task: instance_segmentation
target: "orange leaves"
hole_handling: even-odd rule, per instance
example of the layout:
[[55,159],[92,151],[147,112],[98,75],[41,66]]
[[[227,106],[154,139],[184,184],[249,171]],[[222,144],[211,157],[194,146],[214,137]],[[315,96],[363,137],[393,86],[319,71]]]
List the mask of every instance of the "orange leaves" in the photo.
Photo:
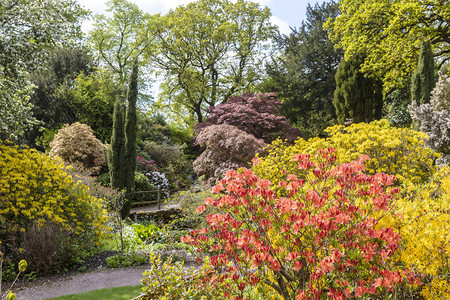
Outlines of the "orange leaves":
[[[275,188],[268,179],[258,177],[250,170],[228,171],[213,191],[220,194],[219,200],[208,199],[198,210],[203,211],[205,205],[212,205],[222,213],[207,215],[208,231],[192,232],[192,239],[184,238],[185,241],[205,251],[210,252],[212,265],[224,267],[227,271],[216,275],[224,281],[239,273],[239,278],[229,290],[230,295],[242,296],[247,285],[254,286],[266,280],[267,272],[277,274],[277,281],[271,281],[286,293],[298,299],[310,299],[326,295],[332,299],[341,299],[375,293],[377,288],[388,289],[401,282],[404,275],[391,271],[389,266],[400,242],[400,235],[390,228],[375,228],[379,216],[374,211],[392,209],[391,202],[397,193],[391,189],[386,192],[386,187],[393,184],[395,177],[383,174],[365,175],[363,162],[369,158],[363,155],[356,161],[337,165],[334,149],[325,149],[317,154],[317,162],[310,161],[310,155],[296,154],[293,159],[304,172],[299,175],[286,174]],[[345,284],[333,285],[333,279]]]

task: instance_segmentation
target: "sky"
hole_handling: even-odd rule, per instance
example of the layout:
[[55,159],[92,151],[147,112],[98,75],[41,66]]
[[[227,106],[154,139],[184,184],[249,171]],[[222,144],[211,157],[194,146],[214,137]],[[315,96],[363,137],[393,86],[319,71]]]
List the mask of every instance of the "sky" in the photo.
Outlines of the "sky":
[[[281,33],[288,34],[291,32],[290,27],[298,27],[301,25],[301,21],[305,18],[307,4],[310,2],[313,6],[318,0],[251,0],[254,2],[260,3],[260,5],[269,7],[272,13],[272,23],[278,26]],[[129,0],[132,2],[136,3],[142,11],[152,14],[160,13],[165,14],[170,10],[193,1],[194,0]],[[104,14],[105,12],[107,0],[77,0],[84,8],[91,10],[95,14]],[[87,32],[90,28],[90,22],[86,21],[83,25],[83,31]],[[318,2],[322,3],[321,0]]]

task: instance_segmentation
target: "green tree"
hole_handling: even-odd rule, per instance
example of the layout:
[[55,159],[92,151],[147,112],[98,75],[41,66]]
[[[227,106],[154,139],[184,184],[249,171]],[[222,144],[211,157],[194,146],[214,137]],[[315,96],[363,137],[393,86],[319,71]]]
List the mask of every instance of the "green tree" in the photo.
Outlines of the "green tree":
[[428,42],[422,42],[420,52],[419,60],[416,68],[413,74],[412,80],[411,91],[411,102],[414,103],[414,101],[418,105],[428,103],[430,102],[431,92],[435,86],[435,74],[433,54],[431,46]]
[[39,124],[39,122],[33,117],[32,106],[29,102],[30,96],[32,92],[32,86],[30,82],[26,81],[23,77],[19,79],[17,78],[13,79],[6,77],[0,75],[0,139],[18,141],[21,136],[23,136],[26,131]]
[[108,162],[111,186],[115,188],[122,189],[126,188],[126,175],[124,171],[125,169],[125,141],[124,118],[124,107],[123,100],[119,96],[115,101],[113,119],[113,127],[111,139],[111,145],[108,150]]
[[381,118],[383,102],[382,85],[381,81],[371,78],[367,78],[360,71],[360,67],[365,58],[361,54],[350,58],[347,60],[343,59],[338,67],[336,74],[336,88],[334,95],[333,103],[335,107],[339,124],[344,124],[349,118],[354,123],[364,122],[368,123],[373,120]]
[[332,2],[307,6],[306,17],[299,28],[293,28],[291,33],[287,36],[283,35],[278,38],[278,44],[281,49],[281,55],[268,65],[267,69],[269,76],[268,80],[261,86],[265,92],[276,92],[278,98],[284,101],[283,109],[287,118],[299,127],[306,138],[322,134],[323,130],[334,123],[335,115],[335,110],[332,103],[333,93],[336,87],[335,80],[336,69],[343,56],[343,51],[334,48],[335,44],[328,38],[328,32],[323,28],[323,24],[330,18],[335,18],[339,12],[337,2]]
[[450,12],[448,1],[438,0],[376,0],[341,0],[340,5],[341,15],[327,24],[331,31],[331,36],[345,50],[347,58],[358,53],[363,53],[367,55],[361,71],[375,76],[383,80],[386,91],[406,84],[416,66],[419,55],[421,41],[425,40],[430,42],[434,50],[434,55],[439,64],[443,64],[450,59],[450,32],[448,28],[448,20],[450,20]]
[[127,98],[128,105],[127,105],[125,129],[125,165],[126,187],[128,195],[128,200],[124,205],[121,212],[123,218],[129,215],[132,202],[135,182],[134,182],[136,167],[136,146],[137,124],[137,119],[136,104],[138,93],[138,65],[137,58],[134,62],[129,84]]
[[2,0],[0,7],[0,123],[0,136],[15,139],[22,135],[26,129],[36,123],[30,112],[31,108],[28,99],[31,94],[31,86],[27,78],[27,73],[43,67],[49,52],[53,49],[71,45],[72,47],[81,35],[80,20],[88,14],[73,0],[44,0],[40,1],[22,0]]
[[[76,115],[76,109],[72,102],[59,92],[61,86],[73,86],[76,78],[81,73],[90,74],[93,70],[93,63],[91,58],[84,49],[78,48],[61,48],[50,53],[47,61],[42,69],[37,70],[30,74],[30,80],[36,86],[31,96],[30,102],[33,106],[33,116],[38,120],[42,122],[42,127],[52,130],[59,129],[65,123],[71,124],[79,120]],[[40,132],[40,126],[36,126],[31,131],[27,133],[27,140],[29,145],[33,145]]]
[[129,77],[132,67],[133,61],[136,57],[140,57],[140,60],[144,65],[147,61],[147,50],[152,47],[153,41],[151,31],[148,30],[152,17],[148,14],[142,12],[136,4],[126,0],[108,0],[106,11],[113,14],[109,18],[104,15],[95,15],[94,20],[93,28],[89,33],[89,44],[95,55],[100,61],[104,65],[111,69],[118,77],[120,83],[125,84]]
[[274,35],[276,29],[270,22],[270,12],[268,8],[262,8],[256,3],[239,0],[234,3],[227,0],[200,0],[171,10],[167,15],[159,17],[153,30],[158,45],[155,61],[158,68],[164,72],[166,80],[162,85],[162,92],[159,99],[159,105],[178,120],[182,114],[185,122],[202,122],[207,108],[227,99],[230,95],[251,89],[261,78],[264,57],[270,40]]
[[106,69],[98,68],[88,75],[81,72],[71,84],[64,84],[58,89],[58,93],[68,102],[70,102],[77,121],[89,125],[97,137],[104,142],[110,141],[112,132],[113,122],[114,101],[118,97],[124,97],[125,93],[122,86],[118,85],[112,72]]

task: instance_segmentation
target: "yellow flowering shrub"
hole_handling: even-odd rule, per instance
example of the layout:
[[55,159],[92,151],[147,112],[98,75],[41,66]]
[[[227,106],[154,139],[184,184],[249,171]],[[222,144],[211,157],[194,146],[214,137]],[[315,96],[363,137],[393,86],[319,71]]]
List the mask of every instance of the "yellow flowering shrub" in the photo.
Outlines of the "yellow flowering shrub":
[[315,154],[318,150],[331,147],[337,150],[338,163],[350,162],[357,159],[364,154],[369,156],[371,160],[366,162],[366,170],[369,175],[379,172],[395,175],[401,181],[407,179],[414,183],[427,181],[435,171],[434,159],[439,156],[425,145],[426,134],[406,128],[392,128],[387,120],[374,121],[369,124],[363,123],[353,124],[347,127],[340,125],[329,127],[325,131],[330,135],[326,138],[312,138],[307,141],[301,138],[296,141],[294,145],[289,145],[280,140],[274,141],[267,150],[267,155],[260,159],[260,163],[253,168],[259,176],[270,179],[273,183],[277,184],[285,169],[288,174],[297,173],[296,163],[291,160],[293,156],[300,153],[309,154]]
[[440,169],[428,183],[416,184],[406,181],[402,185],[401,197],[395,204],[395,215],[387,215],[380,221],[380,225],[396,228],[402,237],[402,245],[400,259],[407,267],[426,275],[424,287],[421,292],[426,299],[450,299],[450,279],[449,275],[450,243],[450,167],[446,166]]
[[17,243],[19,238],[32,227],[45,228],[49,226],[56,227],[60,232],[64,232],[69,241],[74,244],[98,242],[106,228],[106,212],[103,207],[101,199],[94,198],[89,193],[88,188],[80,183],[75,183],[70,175],[65,172],[63,163],[59,160],[55,160],[33,149],[26,148],[22,149],[15,145],[0,141],[0,238],[5,243],[13,241]]

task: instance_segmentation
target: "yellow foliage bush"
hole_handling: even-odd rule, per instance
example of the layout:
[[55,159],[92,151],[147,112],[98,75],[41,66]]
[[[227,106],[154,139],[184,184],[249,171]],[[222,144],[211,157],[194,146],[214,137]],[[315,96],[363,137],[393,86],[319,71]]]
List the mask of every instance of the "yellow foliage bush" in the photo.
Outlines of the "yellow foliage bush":
[[427,299],[450,299],[450,279],[449,275],[450,249],[450,167],[446,166],[440,169],[428,183],[416,184],[406,181],[402,185],[401,197],[395,204],[395,215],[385,216],[380,222],[380,226],[389,226],[398,230],[402,237],[403,242],[399,260],[408,267],[425,275],[426,284],[421,293]]
[[17,237],[19,233],[25,232],[32,226],[42,227],[47,225],[56,226],[62,231],[66,232],[72,239],[82,240],[89,243],[98,241],[106,229],[106,212],[103,207],[101,200],[90,196],[88,188],[80,183],[75,183],[70,175],[65,172],[63,163],[59,160],[55,160],[33,149],[26,148],[22,149],[15,145],[0,141],[0,237],[3,241]]
[[363,123],[353,124],[347,127],[340,125],[330,127],[325,130],[330,136],[326,138],[313,138],[307,141],[299,138],[294,145],[289,145],[280,140],[274,141],[267,150],[267,155],[260,159],[260,163],[253,168],[256,174],[264,178],[270,179],[276,185],[283,175],[283,169],[289,174],[298,173],[297,164],[291,160],[293,156],[300,153],[309,154],[315,154],[318,150],[331,147],[337,150],[338,163],[349,162],[358,159],[363,153],[372,159],[366,163],[366,170],[369,175],[378,172],[394,175],[401,181],[406,179],[414,183],[424,182],[428,180],[435,171],[434,159],[440,156],[425,145],[426,134],[406,128],[392,128],[387,120],[374,121],[369,124]]

